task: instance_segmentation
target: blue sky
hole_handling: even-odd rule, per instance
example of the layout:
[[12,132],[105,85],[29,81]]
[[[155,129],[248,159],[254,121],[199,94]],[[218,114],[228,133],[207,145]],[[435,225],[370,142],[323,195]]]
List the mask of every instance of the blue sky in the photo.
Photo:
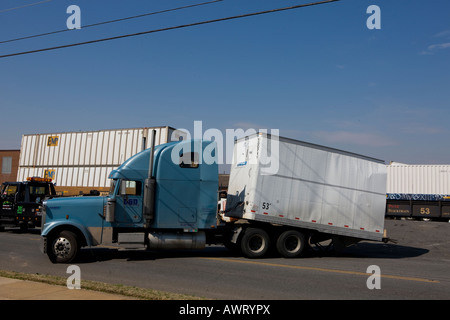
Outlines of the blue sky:
[[[282,136],[325,145],[371,156],[385,160],[417,164],[450,164],[450,4],[448,0],[343,0],[334,3],[118,40],[71,48],[0,59],[0,92],[1,128],[0,149],[19,149],[21,134],[159,126],[193,129],[194,120],[203,120],[203,129],[216,128],[221,130],[238,128],[279,129]],[[190,0],[145,1],[141,0],[57,0],[9,11],[4,10],[33,3],[39,0],[2,0],[0,4],[0,41],[23,36],[58,30],[66,28],[67,6],[74,4],[81,8],[81,29],[40,38],[0,44],[0,55],[108,37],[305,3],[310,1],[272,0],[225,0],[214,4],[107,25],[83,29],[83,25],[202,2]],[[381,10],[381,30],[369,30],[365,24],[369,16],[366,12],[369,5],[378,5]]]

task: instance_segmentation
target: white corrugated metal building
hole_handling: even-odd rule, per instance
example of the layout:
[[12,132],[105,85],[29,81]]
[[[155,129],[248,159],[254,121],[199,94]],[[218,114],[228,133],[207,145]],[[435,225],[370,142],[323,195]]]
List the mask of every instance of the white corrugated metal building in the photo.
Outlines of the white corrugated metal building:
[[146,148],[150,147],[151,141],[151,130],[156,130],[156,145],[178,140],[186,134],[171,127],[165,126],[163,127],[154,127],[76,132],[69,132],[38,134],[28,134],[22,136],[21,149],[17,180],[22,181],[31,176],[36,176],[52,178],[58,190],[66,195],[78,194],[82,192],[87,193],[91,190],[107,191],[109,187],[108,174],[119,166],[127,159]]

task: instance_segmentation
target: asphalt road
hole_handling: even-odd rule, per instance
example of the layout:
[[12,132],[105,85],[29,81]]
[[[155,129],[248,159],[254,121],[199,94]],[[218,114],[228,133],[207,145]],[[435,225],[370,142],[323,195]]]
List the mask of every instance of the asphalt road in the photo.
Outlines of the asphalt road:
[[[385,220],[389,236],[398,242],[391,243],[362,242],[347,249],[338,255],[309,253],[304,257],[295,259],[286,259],[276,256],[255,260],[234,256],[226,249],[221,247],[210,247],[200,251],[151,252],[133,251],[118,251],[110,249],[84,249],[77,264],[81,269],[81,279],[93,280],[187,294],[216,299],[249,300],[348,299],[361,299],[365,300],[380,299],[408,299],[435,300],[450,299],[450,223],[391,220]],[[0,233],[0,269],[20,272],[46,274],[68,277],[67,265],[53,264],[39,250],[39,229],[25,234],[9,229]],[[379,288],[369,289],[367,283],[370,276],[368,266],[378,266],[381,276],[378,280],[371,277],[369,283]]]

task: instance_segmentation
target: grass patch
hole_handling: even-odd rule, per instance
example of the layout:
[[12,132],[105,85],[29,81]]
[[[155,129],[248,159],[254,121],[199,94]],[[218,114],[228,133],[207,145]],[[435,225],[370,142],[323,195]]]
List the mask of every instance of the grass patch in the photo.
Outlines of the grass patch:
[[[141,300],[204,300],[204,298],[188,295],[167,292],[122,285],[118,284],[109,284],[101,282],[86,280],[81,280],[81,288],[85,290],[89,290],[121,295],[130,297]],[[0,276],[3,277],[45,283],[53,285],[66,286],[67,278],[57,276],[40,274],[30,274],[0,270]]]

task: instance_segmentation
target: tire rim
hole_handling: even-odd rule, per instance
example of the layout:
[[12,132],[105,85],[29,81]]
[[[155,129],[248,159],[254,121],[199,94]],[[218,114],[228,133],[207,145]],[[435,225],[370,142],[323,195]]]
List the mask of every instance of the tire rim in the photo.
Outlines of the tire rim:
[[288,252],[293,253],[297,252],[300,248],[301,247],[301,243],[300,239],[296,236],[292,235],[292,236],[287,237],[285,241],[285,248]]
[[58,237],[53,243],[53,251],[57,257],[66,258],[70,254],[72,247],[71,249],[71,244],[69,240],[65,238],[61,237]]
[[255,253],[259,253],[264,250],[265,246],[265,240],[262,236],[258,235],[254,235],[249,239],[248,244],[250,250]]

